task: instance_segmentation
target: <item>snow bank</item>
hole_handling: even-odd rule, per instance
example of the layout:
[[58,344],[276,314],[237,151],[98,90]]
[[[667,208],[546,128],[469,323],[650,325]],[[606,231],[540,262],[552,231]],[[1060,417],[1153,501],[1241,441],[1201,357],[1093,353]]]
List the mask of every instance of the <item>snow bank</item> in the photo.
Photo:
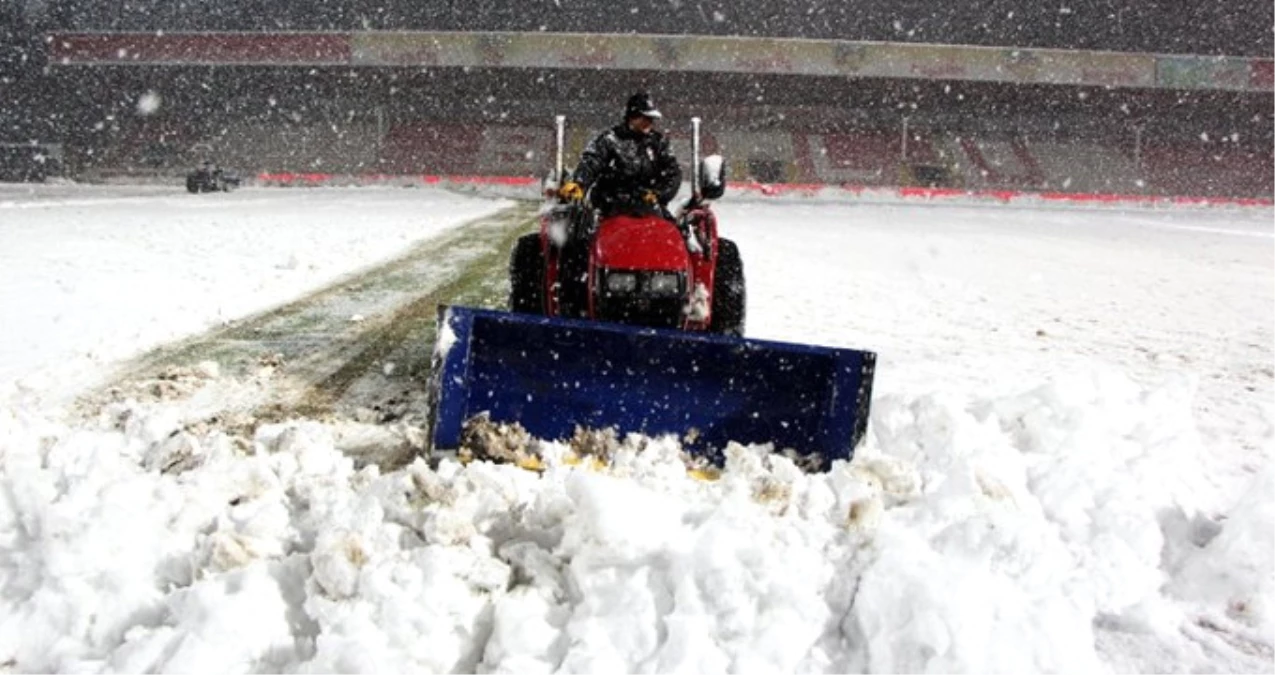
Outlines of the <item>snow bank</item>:
[[17,406],[0,411],[0,581],[7,609],[0,617],[0,658],[21,671],[568,671],[1094,671],[1101,668],[1093,626],[1114,617],[1129,631],[1174,632],[1184,617],[1149,618],[1168,595],[1186,598],[1210,615],[1233,616],[1256,636],[1271,634],[1272,494],[1269,470],[1205,542],[1192,540],[1165,513],[1205,522],[1189,502],[1200,442],[1190,419],[1191,381],[1145,391],[1112,371],[1062,377],[1019,395],[992,399],[895,395],[877,401],[867,442],[854,462],[811,476],[760,448],[731,447],[723,479],[710,484],[685,477],[674,439],[629,437],[606,473],[555,465],[542,475],[485,463],[428,465],[419,461],[398,472],[358,469],[336,449],[331,428],[311,420],[262,427],[249,440],[197,428],[168,405],[116,404],[89,428],[72,428]]

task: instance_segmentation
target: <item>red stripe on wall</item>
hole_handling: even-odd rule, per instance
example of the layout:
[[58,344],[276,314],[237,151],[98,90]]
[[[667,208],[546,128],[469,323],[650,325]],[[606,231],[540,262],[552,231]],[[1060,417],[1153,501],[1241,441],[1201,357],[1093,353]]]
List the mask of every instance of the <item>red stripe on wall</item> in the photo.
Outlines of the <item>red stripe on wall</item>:
[[81,34],[53,34],[50,44],[50,59],[56,63],[97,64],[117,64],[136,63],[176,65],[210,63],[309,64],[328,63],[345,64],[351,61],[351,39],[349,33],[315,33],[263,34],[241,33],[200,34],[123,33],[98,34],[85,33]]

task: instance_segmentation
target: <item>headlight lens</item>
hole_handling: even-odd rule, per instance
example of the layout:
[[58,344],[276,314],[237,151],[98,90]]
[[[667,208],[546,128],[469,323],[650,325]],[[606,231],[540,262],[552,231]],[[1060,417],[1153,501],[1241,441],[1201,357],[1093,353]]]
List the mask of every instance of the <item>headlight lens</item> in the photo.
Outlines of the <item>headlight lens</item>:
[[631,293],[636,289],[637,283],[637,278],[635,274],[619,272],[621,273],[612,273],[607,276],[606,286],[608,291],[619,293]]
[[680,289],[680,281],[679,276],[675,273],[654,273],[649,277],[647,286],[648,290],[651,294],[662,295],[667,295],[676,294]]

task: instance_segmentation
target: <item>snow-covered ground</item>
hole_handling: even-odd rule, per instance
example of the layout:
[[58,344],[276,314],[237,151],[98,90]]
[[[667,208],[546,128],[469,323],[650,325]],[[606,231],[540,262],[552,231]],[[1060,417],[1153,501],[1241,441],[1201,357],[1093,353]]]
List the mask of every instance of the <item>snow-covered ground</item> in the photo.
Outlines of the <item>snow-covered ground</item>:
[[119,403],[94,419],[77,419],[58,406],[60,394],[104,377],[114,359],[291,298],[498,205],[432,191],[258,190],[207,198],[122,188],[37,193],[0,186],[0,391],[0,661],[19,671],[656,671],[1229,672],[1275,670],[1275,474],[1270,460],[1275,430],[1275,231],[1270,210],[1120,211],[724,202],[717,211],[742,250],[749,282],[750,336],[872,349],[880,354],[870,432],[854,463],[811,477],[755,448],[734,448],[724,479],[710,484],[685,477],[673,439],[631,439],[606,473],[556,466],[541,476],[488,463],[359,470],[336,450],[331,427],[313,419],[263,426],[249,443],[192,428],[184,401]]
[[193,196],[167,187],[0,186],[0,285],[5,300],[0,310],[0,383],[42,375],[46,381],[83,387],[102,366],[170,340],[186,336],[283,303],[349,273],[384,260],[463,221],[499,210],[506,202],[399,189],[285,191],[248,190],[234,193]]

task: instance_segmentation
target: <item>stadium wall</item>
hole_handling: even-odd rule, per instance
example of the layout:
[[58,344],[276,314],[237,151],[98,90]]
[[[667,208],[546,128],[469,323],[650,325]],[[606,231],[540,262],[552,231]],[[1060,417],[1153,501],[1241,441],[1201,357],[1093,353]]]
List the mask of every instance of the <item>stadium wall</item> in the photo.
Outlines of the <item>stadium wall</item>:
[[633,33],[671,35],[703,35],[865,40],[882,42],[1111,50],[1128,52],[1270,57],[1272,50],[1273,5],[1268,0],[1228,0],[1224,2],[1148,2],[1144,0],[1105,0],[1043,4],[1016,0],[963,0],[959,2],[880,0],[628,0],[620,6],[606,0],[343,0],[339,2],[279,2],[272,0],[223,0],[195,3],[166,0],[44,0],[26,3],[33,8],[31,20],[49,24],[56,30],[95,30],[156,32],[201,31],[408,31]]
[[[675,41],[653,36],[598,36],[581,42],[453,34],[435,45],[436,34],[287,34],[283,35],[57,35],[49,42],[60,104],[67,111],[68,165],[81,174],[177,172],[206,156],[249,173],[534,176],[547,168],[553,114],[571,115],[570,156],[575,157],[589,135],[616,121],[619,102],[636,88],[654,91],[673,124],[697,114],[706,120],[709,148],[727,155],[732,176],[756,183],[927,187],[973,191],[1026,190],[1039,192],[1268,198],[1273,190],[1270,60],[1072,53],[1036,59],[1033,67],[1006,68],[1013,51],[926,47],[884,58],[869,45],[854,74],[832,73],[842,41],[754,41],[743,51],[707,48],[724,42]],[[653,56],[633,45],[674,45],[671,55]],[[683,129],[673,127],[674,147],[686,156]],[[681,64],[670,70],[651,67],[650,57]],[[1090,67],[1043,68],[1042,62]]]

